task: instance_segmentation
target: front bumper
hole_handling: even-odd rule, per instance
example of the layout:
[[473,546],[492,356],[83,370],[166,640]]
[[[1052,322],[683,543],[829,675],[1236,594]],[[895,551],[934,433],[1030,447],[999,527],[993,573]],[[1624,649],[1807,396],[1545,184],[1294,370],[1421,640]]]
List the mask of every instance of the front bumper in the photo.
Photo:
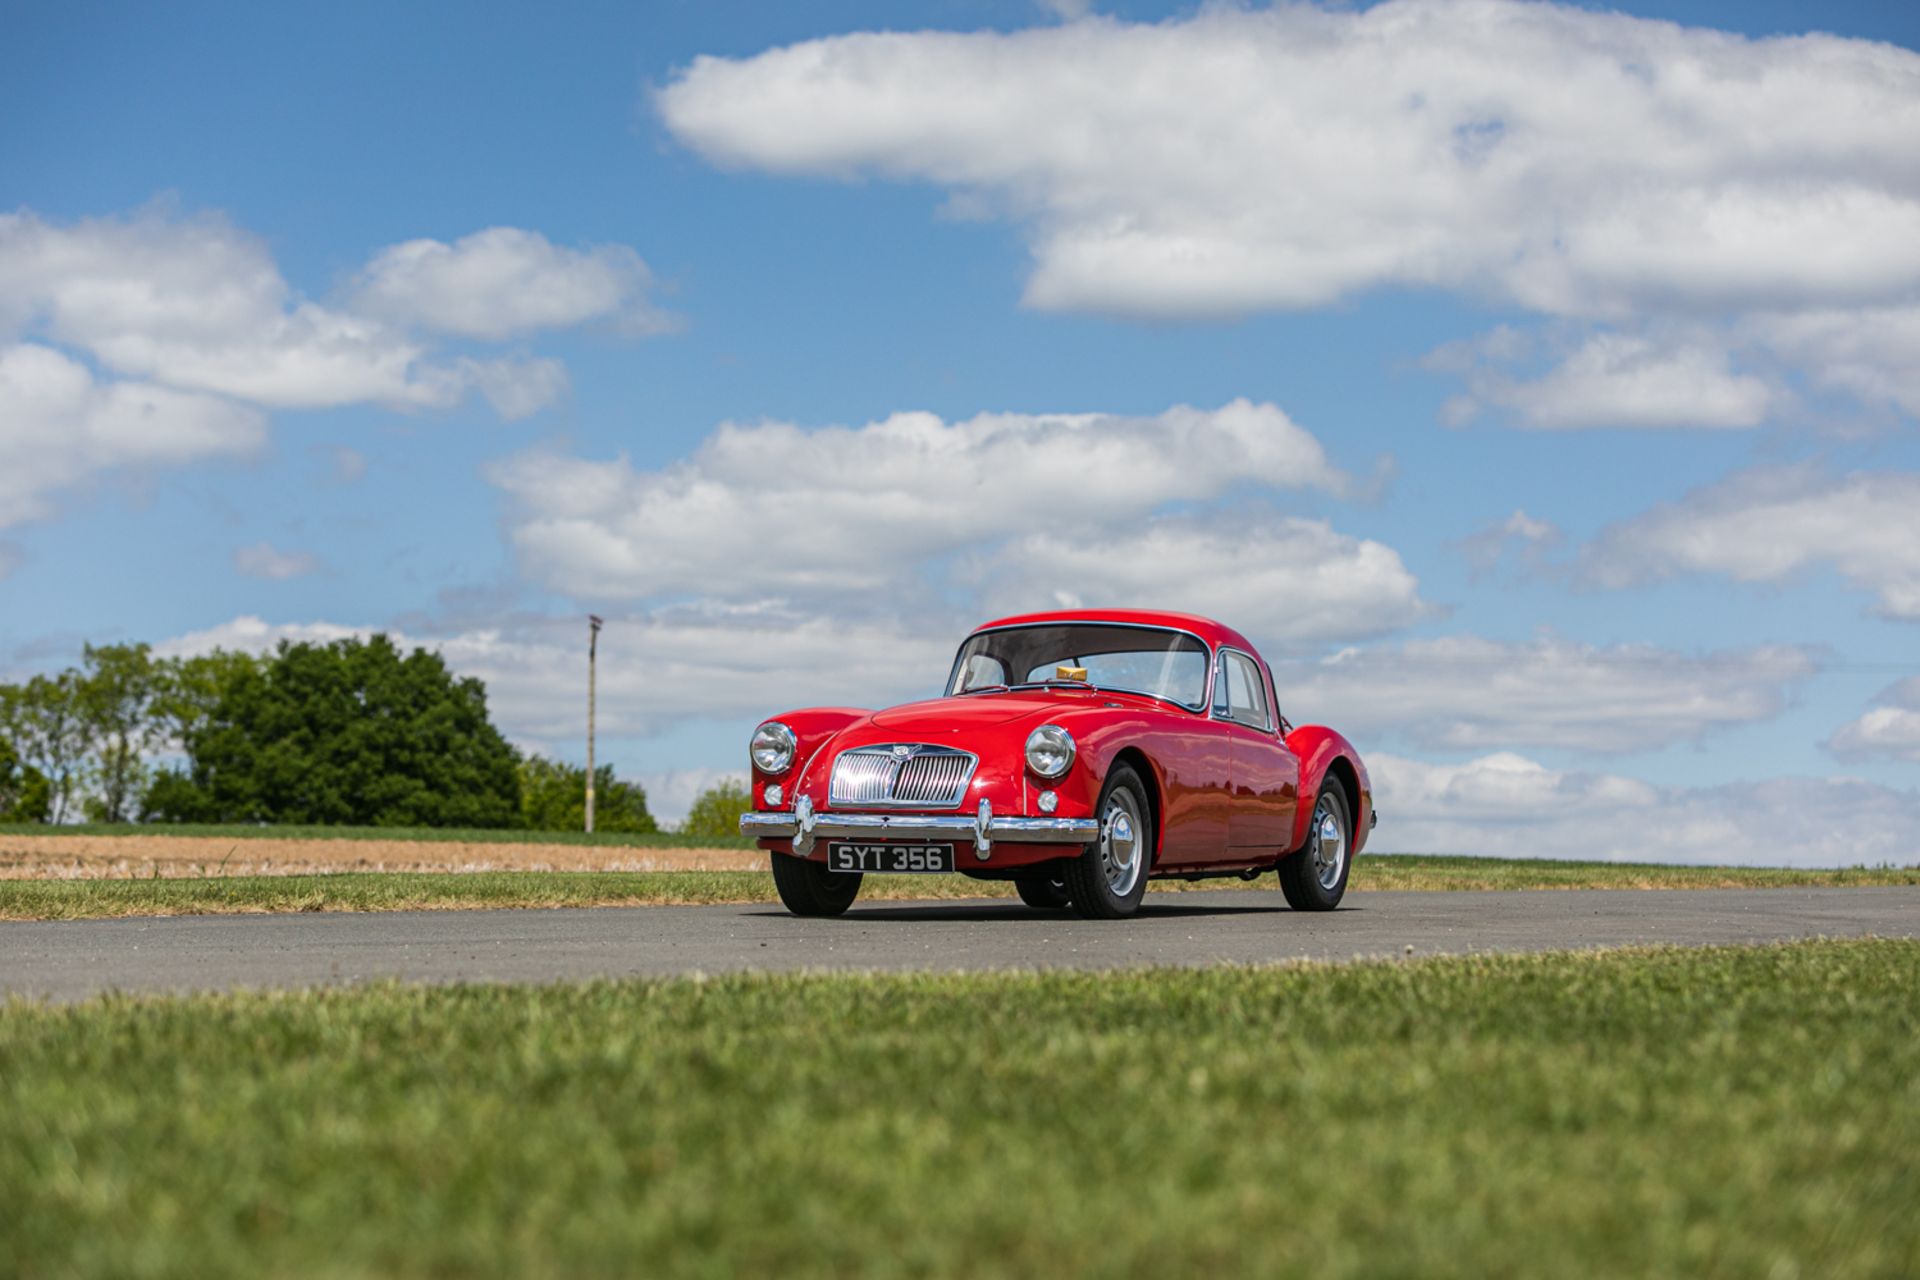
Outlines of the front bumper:
[[1094,818],[994,817],[989,802],[982,800],[974,816],[815,812],[808,798],[802,795],[792,812],[747,812],[740,819],[741,834],[751,838],[791,839],[796,856],[808,857],[817,839],[906,839],[971,841],[978,860],[987,861],[994,839],[1021,844],[1089,845],[1100,836],[1100,823]]

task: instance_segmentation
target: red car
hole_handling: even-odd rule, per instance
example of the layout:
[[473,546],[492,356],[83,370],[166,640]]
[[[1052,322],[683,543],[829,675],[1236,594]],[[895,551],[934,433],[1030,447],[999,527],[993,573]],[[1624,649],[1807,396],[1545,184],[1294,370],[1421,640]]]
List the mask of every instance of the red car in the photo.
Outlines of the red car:
[[1189,615],[1133,610],[1076,610],[1009,617],[980,627],[961,645],[943,696],[879,711],[813,707],[764,722],[751,737],[753,811],[742,815],[741,830],[768,850],[781,899],[798,916],[838,915],[852,904],[867,873],[956,872],[983,879],[1011,879],[1028,905],[1096,918],[1123,918],[1138,909],[1151,878],[1242,877],[1276,869],[1286,898],[1296,910],[1331,910],[1344,895],[1351,863],[1375,821],[1369,776],[1352,744],[1331,728],[1291,725],[1279,711],[1270,671],[1244,637],[1217,622]]

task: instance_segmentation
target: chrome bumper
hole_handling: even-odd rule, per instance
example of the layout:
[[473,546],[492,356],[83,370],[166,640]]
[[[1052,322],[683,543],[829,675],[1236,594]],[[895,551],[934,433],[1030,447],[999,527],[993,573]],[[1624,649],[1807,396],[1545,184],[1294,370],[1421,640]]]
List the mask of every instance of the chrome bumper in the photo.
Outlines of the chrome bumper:
[[979,860],[986,861],[995,838],[1015,843],[1086,845],[1099,838],[1100,826],[1095,818],[1056,818],[994,817],[989,802],[982,800],[975,815],[912,815],[816,812],[807,797],[801,796],[792,812],[747,812],[740,819],[741,834],[751,838],[793,839],[795,854],[807,857],[818,839],[918,839],[970,841]]

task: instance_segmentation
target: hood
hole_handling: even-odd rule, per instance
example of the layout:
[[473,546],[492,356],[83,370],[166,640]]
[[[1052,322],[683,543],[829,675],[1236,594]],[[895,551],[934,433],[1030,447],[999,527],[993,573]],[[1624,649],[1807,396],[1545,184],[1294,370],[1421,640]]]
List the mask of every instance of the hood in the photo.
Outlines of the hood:
[[1031,716],[1049,714],[1059,709],[1059,701],[1042,696],[988,693],[956,697],[944,697],[905,704],[874,713],[867,721],[871,726],[892,732],[909,731],[931,742],[949,734],[1004,724]]

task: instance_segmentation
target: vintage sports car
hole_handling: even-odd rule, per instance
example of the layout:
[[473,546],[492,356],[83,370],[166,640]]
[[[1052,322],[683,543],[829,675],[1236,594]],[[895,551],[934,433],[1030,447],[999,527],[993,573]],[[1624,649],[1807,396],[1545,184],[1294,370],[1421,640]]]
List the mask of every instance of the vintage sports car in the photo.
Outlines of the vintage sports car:
[[752,811],[742,815],[741,830],[769,851],[777,888],[788,910],[803,916],[838,915],[853,903],[866,873],[943,872],[1014,881],[1021,898],[1036,909],[1071,910],[1086,918],[1120,918],[1137,911],[1150,878],[1252,877],[1272,869],[1295,910],[1331,910],[1342,900],[1351,866],[1375,820],[1369,776],[1352,744],[1331,728],[1290,725],[1279,710],[1269,669],[1242,635],[1214,621],[1182,614],[1129,610],[1079,610],[1012,617],[981,626],[961,645],[943,696],[879,711],[812,707],[763,722],[750,739]]

